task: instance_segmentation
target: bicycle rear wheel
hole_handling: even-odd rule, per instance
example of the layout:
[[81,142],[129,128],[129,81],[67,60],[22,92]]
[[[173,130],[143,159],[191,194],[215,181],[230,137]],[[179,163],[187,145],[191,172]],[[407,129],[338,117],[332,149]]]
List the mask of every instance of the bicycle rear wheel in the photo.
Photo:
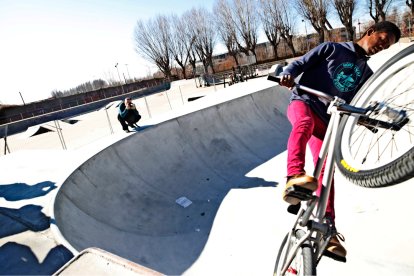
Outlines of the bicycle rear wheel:
[[381,187],[396,184],[406,180],[414,176],[414,79],[412,75],[414,71],[414,44],[400,52],[384,64],[367,82],[361,89],[350,104],[362,107],[366,106],[372,101],[384,102],[396,109],[406,111],[410,121],[401,130],[380,129],[375,133],[364,126],[356,124],[359,119],[352,116],[344,116],[339,127],[335,151],[335,159],[338,167],[344,176],[357,185],[368,187]]
[[[305,242],[298,250],[295,257],[291,263],[287,271],[284,275],[316,275],[316,269],[313,264],[312,251],[309,243]],[[286,250],[291,250],[294,245],[300,240],[305,233],[301,230],[296,230],[294,235],[292,235],[288,243],[288,238],[289,234],[286,235],[281,244],[276,261],[274,272],[274,275],[281,275],[280,272],[282,269],[285,262],[286,256],[290,253]]]

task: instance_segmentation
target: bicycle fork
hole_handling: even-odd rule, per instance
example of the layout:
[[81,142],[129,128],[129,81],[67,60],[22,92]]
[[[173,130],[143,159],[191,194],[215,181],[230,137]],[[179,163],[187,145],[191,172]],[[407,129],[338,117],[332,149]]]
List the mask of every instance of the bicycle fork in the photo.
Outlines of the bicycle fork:
[[291,250],[290,249],[290,240],[294,231],[294,230],[289,233],[288,238],[286,242],[287,244],[286,243],[287,248],[286,253],[289,253],[289,255],[284,263],[284,264],[280,273],[280,275],[284,275],[285,274],[296,255],[298,250],[306,240],[310,237],[312,233],[311,231],[307,231],[305,235],[298,241],[298,243],[293,246]]

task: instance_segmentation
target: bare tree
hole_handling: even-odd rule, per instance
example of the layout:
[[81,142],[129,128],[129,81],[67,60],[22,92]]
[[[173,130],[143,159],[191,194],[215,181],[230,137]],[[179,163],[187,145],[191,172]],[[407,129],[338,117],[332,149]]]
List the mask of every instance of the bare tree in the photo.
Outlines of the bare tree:
[[193,76],[194,78],[196,71],[197,55],[196,56],[195,46],[193,42],[189,50],[189,58],[188,62],[189,62],[192,68]]
[[405,11],[401,16],[401,31],[403,36],[412,36],[412,16],[411,11]]
[[327,19],[328,13],[329,4],[328,0],[297,0],[297,10],[304,18],[310,22],[313,27],[317,32],[319,36],[319,43],[323,43],[325,40],[325,32],[328,33],[328,28],[332,30],[332,27]]
[[239,65],[238,56],[239,52],[238,47],[236,33],[236,29],[234,24],[232,20],[231,9],[229,2],[226,0],[217,0],[214,6],[214,13],[216,16],[216,26],[220,37],[222,41],[226,47],[229,55],[233,57],[235,61],[237,66]]
[[262,26],[266,36],[273,48],[274,57],[277,61],[278,55],[277,49],[280,42],[279,21],[280,15],[277,2],[279,0],[260,0],[260,11],[259,15],[261,20]]
[[281,37],[284,39],[291,51],[293,56],[297,55],[296,54],[293,43],[293,36],[295,25],[295,15],[289,5],[291,3],[286,0],[279,0],[279,8],[280,12],[279,23],[279,29]]
[[406,0],[405,2],[406,4],[409,8],[411,13],[411,17],[413,17],[414,15],[414,0]]
[[371,17],[375,22],[376,23],[380,21],[385,21],[386,19],[386,15],[387,11],[391,4],[392,4],[393,0],[368,0],[368,3],[369,13]]
[[401,26],[402,22],[402,16],[397,7],[395,6],[394,6],[391,11],[387,15],[387,20],[392,22],[398,26]]
[[182,70],[183,78],[186,79],[186,66],[188,62],[190,54],[190,50],[195,38],[188,33],[187,28],[186,20],[185,16],[179,17],[175,15],[172,15],[170,19],[171,19],[172,30],[173,36],[171,47],[170,49],[174,59],[181,69]]
[[275,55],[277,59],[277,54],[276,50],[281,38],[285,41],[291,51],[293,56],[296,54],[293,43],[293,34],[295,22],[295,16],[289,6],[292,3],[285,0],[261,0],[261,16],[263,28],[268,39],[273,46],[275,50]]
[[150,19],[147,21],[138,20],[137,24],[134,31],[135,47],[136,52],[155,64],[165,76],[167,79],[171,78],[171,68],[172,60],[170,46],[172,43],[172,38],[170,24],[168,18],[165,16],[159,15],[154,19]]
[[355,32],[354,33],[353,22],[353,14],[355,10],[355,5],[356,5],[358,1],[356,0],[332,0],[332,3],[335,8],[337,12],[341,22],[344,26],[346,30],[347,38],[347,40],[353,40]]
[[210,66],[214,74],[215,72],[212,59],[213,55],[213,52],[216,41],[214,26],[214,22],[212,14],[204,8],[200,8],[196,9],[193,8],[188,14],[189,15],[188,26],[189,31],[194,39],[193,47],[195,51],[202,62],[205,68],[206,72],[208,71],[208,66]]
[[232,19],[236,28],[237,34],[238,37],[236,41],[240,50],[247,55],[252,53],[256,60],[256,48],[258,37],[258,27],[259,23],[258,14],[258,7],[256,1],[246,0],[233,0],[232,13]]

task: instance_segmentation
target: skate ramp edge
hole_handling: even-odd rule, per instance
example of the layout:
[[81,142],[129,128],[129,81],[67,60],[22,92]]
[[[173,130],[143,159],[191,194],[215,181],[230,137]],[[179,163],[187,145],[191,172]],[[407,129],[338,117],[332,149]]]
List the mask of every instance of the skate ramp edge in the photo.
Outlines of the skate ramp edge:
[[242,189],[277,185],[260,178],[250,178],[245,176],[252,170],[285,150],[290,127],[285,115],[290,93],[287,89],[275,85],[262,90],[238,97],[164,122],[127,137],[96,154],[79,167],[63,182],[54,202],[53,215],[60,235],[79,252],[90,247],[97,247],[144,266],[169,275],[183,274],[197,259],[206,244],[216,214],[223,199],[231,189]]
[[84,250],[71,260],[55,273],[53,274],[54,276],[77,275],[121,275],[125,276],[129,275],[138,276],[136,275],[149,276],[161,276],[162,274],[134,263],[105,251],[98,248],[89,248]]

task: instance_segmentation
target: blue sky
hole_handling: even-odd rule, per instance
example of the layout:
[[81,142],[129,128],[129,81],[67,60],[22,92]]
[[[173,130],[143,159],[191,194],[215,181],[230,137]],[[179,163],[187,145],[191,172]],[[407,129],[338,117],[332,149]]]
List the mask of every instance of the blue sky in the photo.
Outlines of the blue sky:
[[179,15],[193,7],[203,6],[210,10],[215,0],[180,0],[174,1],[137,0],[0,0],[0,64],[0,102],[11,104],[21,104],[20,91],[26,102],[44,99],[50,96],[50,92],[54,90],[64,90],[72,88],[84,82],[99,78],[106,79],[117,78],[115,64],[119,63],[119,69],[121,74],[139,77],[146,75],[149,70],[153,72],[157,69],[151,64],[143,59],[134,51],[133,36],[133,31],[138,19],[147,19],[156,15],[174,13]]

